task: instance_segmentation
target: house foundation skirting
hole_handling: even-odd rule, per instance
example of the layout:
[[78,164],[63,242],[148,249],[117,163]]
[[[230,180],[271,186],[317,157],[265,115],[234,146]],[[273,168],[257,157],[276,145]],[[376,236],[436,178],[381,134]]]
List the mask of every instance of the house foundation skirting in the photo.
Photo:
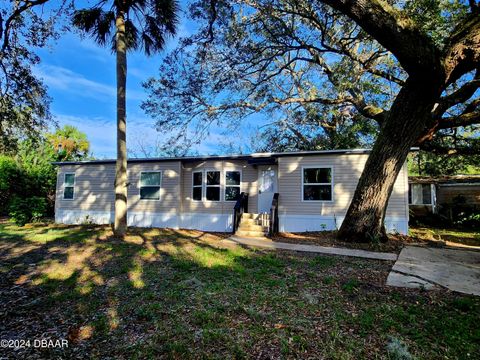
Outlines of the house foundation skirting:
[[106,224],[113,223],[114,217],[113,212],[105,211],[76,210],[58,210],[58,208],[55,212],[55,222],[63,224],[76,224],[74,225],[83,224]]
[[[311,231],[334,230],[339,229],[345,217],[341,216],[334,217],[332,216],[310,215],[279,215],[279,230],[282,232],[302,232]],[[388,232],[393,233],[408,234],[408,218],[392,217],[387,216],[385,220],[385,224]]]
[[[127,215],[127,220],[128,226],[139,227],[180,228],[219,232],[228,232],[232,230],[233,222],[233,215],[225,214],[208,214],[188,213],[180,214],[144,212],[134,212],[130,211]],[[55,222],[65,224],[111,224],[114,220],[114,213],[107,211],[73,210],[57,210],[55,216]]]
[[[141,227],[156,227],[193,229],[216,232],[228,232],[232,231],[233,221],[233,214],[188,213],[181,214],[144,212],[128,212],[127,219],[128,226]],[[312,215],[279,215],[279,230],[282,232],[302,232],[311,231],[334,230],[339,228],[344,219],[343,216],[334,217],[330,216]],[[55,217],[56,223],[71,224],[85,224],[89,223],[98,224],[109,224],[113,223],[115,213],[107,211],[71,210],[57,210]],[[388,231],[392,233],[408,234],[408,219],[397,217],[386,217],[385,223]]]

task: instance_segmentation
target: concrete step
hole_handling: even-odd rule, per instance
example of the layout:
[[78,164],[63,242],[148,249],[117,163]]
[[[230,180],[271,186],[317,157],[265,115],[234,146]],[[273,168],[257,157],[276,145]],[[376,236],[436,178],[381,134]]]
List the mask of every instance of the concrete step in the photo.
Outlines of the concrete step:
[[262,226],[261,225],[253,224],[249,224],[241,222],[239,225],[239,226],[238,230],[253,231],[262,231],[264,230]]
[[254,231],[242,230],[238,229],[235,233],[236,236],[256,237],[264,237],[265,235],[266,234],[262,231]]
[[242,217],[240,224],[240,225],[245,224],[254,225],[258,225],[259,220],[257,219],[247,218],[243,216]]
[[259,218],[259,214],[251,213],[245,213],[242,215],[242,219],[257,219]]

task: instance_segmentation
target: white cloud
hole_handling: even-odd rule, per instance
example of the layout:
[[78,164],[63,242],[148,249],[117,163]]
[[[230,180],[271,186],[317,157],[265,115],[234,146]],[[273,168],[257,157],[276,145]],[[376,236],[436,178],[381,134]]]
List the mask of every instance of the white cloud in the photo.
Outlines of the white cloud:
[[[60,126],[67,124],[72,125],[76,127],[83,132],[87,134],[87,137],[91,144],[91,152],[98,158],[116,158],[116,120],[98,116],[99,117],[80,116],[65,114],[55,114],[55,118]],[[153,143],[159,134],[153,127],[152,121],[145,118],[137,117],[127,118],[127,143],[128,147],[133,146],[140,138],[145,144]]]
[[[35,69],[36,75],[43,79],[47,86],[53,89],[60,90],[84,97],[111,102],[115,100],[116,96],[116,86],[109,85],[88,79],[83,75],[63,67],[45,64],[47,65],[42,65]],[[142,100],[147,96],[142,92],[127,88],[127,100]]]

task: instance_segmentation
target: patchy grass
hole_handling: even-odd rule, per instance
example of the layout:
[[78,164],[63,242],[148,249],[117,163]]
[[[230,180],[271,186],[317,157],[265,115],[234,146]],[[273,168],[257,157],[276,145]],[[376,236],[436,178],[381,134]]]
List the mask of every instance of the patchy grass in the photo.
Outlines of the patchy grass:
[[411,237],[418,239],[422,241],[444,243],[447,245],[460,245],[473,246],[480,247],[480,231],[470,230],[446,229],[427,227],[410,227],[410,233]]
[[312,358],[352,359],[388,358],[387,345],[392,337],[406,346],[413,356],[420,358],[474,358],[480,351],[480,299],[444,291],[429,292],[388,288],[383,285],[392,263],[359,259],[252,250],[234,246],[222,247],[220,241],[223,235],[180,230],[133,229],[123,241],[114,238],[107,227],[38,225],[21,228],[3,222],[0,226],[0,283],[1,339],[69,339],[69,347],[65,349],[38,349],[2,350],[2,356],[49,358],[53,357],[116,358]]
[[405,245],[412,241],[407,237],[399,235],[390,235],[387,242],[382,242],[355,243],[343,241],[337,238],[337,231],[311,231],[313,232],[293,233],[279,233],[271,237],[273,241],[290,243],[318,245],[322,246],[348,248],[379,252],[392,252],[398,254]]

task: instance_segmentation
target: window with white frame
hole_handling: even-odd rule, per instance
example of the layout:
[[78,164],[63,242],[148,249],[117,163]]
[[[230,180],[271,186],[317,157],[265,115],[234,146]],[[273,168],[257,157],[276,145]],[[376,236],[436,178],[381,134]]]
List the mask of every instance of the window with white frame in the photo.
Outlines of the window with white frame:
[[226,201],[235,201],[239,199],[241,190],[241,171],[225,171],[225,192],[224,196]]
[[68,200],[73,200],[74,198],[75,175],[74,173],[73,173],[65,173],[64,176],[63,197],[63,199]]
[[193,172],[192,177],[193,177],[192,186],[192,199],[195,201],[202,201],[203,197],[203,171],[195,171],[197,172]]
[[409,204],[414,205],[432,205],[432,184],[409,184]]
[[206,200],[209,201],[220,201],[220,171],[215,171],[211,170],[213,171],[206,171]]
[[304,201],[331,201],[332,199],[333,188],[332,183],[332,168],[328,167],[309,167],[307,168],[303,168],[302,185],[302,195]]
[[140,199],[145,200],[160,200],[160,193],[162,173],[159,171],[149,171],[147,172],[141,172],[140,177]]

